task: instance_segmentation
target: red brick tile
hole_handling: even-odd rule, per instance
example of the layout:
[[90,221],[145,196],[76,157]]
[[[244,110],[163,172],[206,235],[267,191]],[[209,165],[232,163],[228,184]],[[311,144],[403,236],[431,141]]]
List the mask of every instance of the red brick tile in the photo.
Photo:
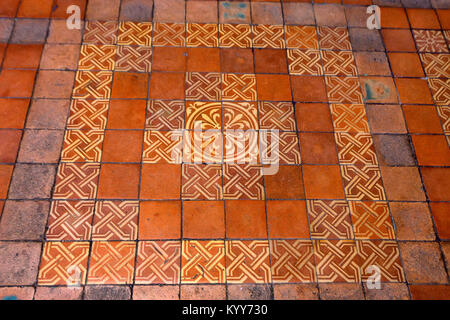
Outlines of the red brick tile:
[[183,237],[193,239],[204,238],[209,238],[213,239],[225,237],[225,222],[224,203],[221,201],[185,201],[183,204]]
[[153,53],[152,69],[155,71],[177,71],[184,72],[186,69],[186,49],[178,47],[155,47]]
[[322,165],[318,166],[308,165],[303,165],[303,174],[305,187],[306,197],[310,199],[344,199],[344,190],[343,190],[341,174],[338,166],[328,166]]
[[301,150],[302,158],[304,164],[338,164],[336,149],[336,145],[334,135],[330,133],[300,133],[299,137],[300,141]]
[[366,105],[366,110],[367,116],[371,129],[372,133],[406,133],[406,128],[405,121],[403,115],[402,110],[399,105]]
[[21,130],[0,130],[0,162],[5,163],[15,163],[17,155],[22,134]]
[[384,52],[366,52],[362,51],[360,52],[354,52],[357,67],[360,75],[375,75],[390,76],[391,74],[389,67],[388,60]]
[[225,285],[181,285],[181,291],[180,295],[182,300],[222,300],[226,299],[226,289]]
[[180,292],[179,286],[143,286],[135,285],[133,288],[133,300],[179,300],[179,290]]
[[2,7],[0,9],[0,17],[15,17],[20,1],[21,0],[12,0],[8,1],[4,2],[6,3],[2,3]]
[[18,161],[21,162],[50,163],[56,163],[58,162],[63,142],[64,135],[62,131],[52,130],[26,130],[22,139]]
[[381,169],[382,176],[386,191],[387,196],[389,200],[406,201],[426,201],[425,195],[422,189],[422,184],[418,170],[416,167],[383,167]]
[[143,131],[113,130],[106,131],[105,138],[103,146],[102,161],[105,162],[140,162],[142,153]]
[[266,238],[267,236],[266,218],[265,205],[264,201],[244,200],[231,200],[226,202],[226,210],[227,238]]
[[420,169],[421,171],[428,197],[432,201],[450,201],[450,196],[448,195],[448,191],[450,187],[450,169],[446,168],[429,168],[425,167]]
[[218,14],[217,3],[213,1],[212,2],[198,1],[188,1],[186,4],[186,19],[188,22],[205,23],[218,23]]
[[286,52],[285,50],[273,49],[255,49],[255,63],[256,73],[287,73],[287,69]]
[[139,233],[139,240],[154,239],[176,239],[180,238],[181,232],[181,201],[142,201],[140,204]]
[[139,183],[140,165],[136,164],[102,164],[101,168],[98,192],[98,198],[103,199],[137,199],[138,195]]
[[391,212],[397,231],[397,240],[434,240],[435,236],[430,211],[426,203],[395,202],[391,202],[390,205]]
[[165,164],[144,164],[142,168],[141,195],[140,194],[141,199],[179,199],[180,195],[181,165]]
[[440,21],[443,30],[444,29],[450,29],[450,11],[448,10],[438,10],[436,11]]
[[275,284],[274,287],[274,299],[277,300],[319,300],[317,285],[313,284]]
[[47,70],[43,71],[41,70],[38,75],[34,92],[34,97],[39,98],[51,98],[66,99],[70,98],[74,84],[74,78],[75,74],[71,71],[51,71]]
[[272,300],[273,296],[272,291],[269,285],[265,284],[244,284],[240,285],[236,284],[232,284],[227,286],[228,298],[230,300]]
[[10,44],[7,49],[4,63],[2,68],[9,69],[37,69],[41,58],[41,54],[43,49],[43,45],[23,44]]
[[278,101],[291,101],[292,99],[290,87],[290,81],[289,76],[285,75],[257,75],[256,78],[257,82],[258,98],[259,100]]
[[327,283],[319,285],[321,299],[326,300],[363,300],[364,298],[361,285],[359,284],[344,284]]
[[388,54],[394,76],[399,77],[424,77],[424,73],[422,69],[421,63],[418,55],[413,53],[390,53]]
[[114,77],[111,98],[137,98],[143,99],[147,98],[148,92],[148,75],[143,73],[115,72]]
[[448,218],[448,212],[450,212],[450,204],[442,202],[441,203],[435,202],[430,202],[430,206],[438,234],[441,239],[450,239],[450,221]]
[[81,287],[77,288],[69,287],[38,287],[34,296],[34,300],[63,300],[67,301],[70,300],[82,300],[83,288]]
[[110,21],[114,21],[118,20],[120,5],[120,0],[92,0],[88,2],[86,17],[87,20]]
[[281,200],[272,200],[267,202],[268,225],[270,238],[309,238],[309,232],[306,207],[305,201]]

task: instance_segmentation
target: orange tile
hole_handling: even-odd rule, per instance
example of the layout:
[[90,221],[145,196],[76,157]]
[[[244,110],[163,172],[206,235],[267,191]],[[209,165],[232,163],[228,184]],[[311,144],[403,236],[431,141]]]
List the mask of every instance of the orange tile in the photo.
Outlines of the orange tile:
[[303,165],[303,173],[306,196],[309,199],[343,199],[345,198],[339,166],[331,165]]
[[0,130],[0,163],[15,163],[17,155],[22,134],[22,131],[18,130]]
[[243,200],[228,200],[226,203],[226,218],[227,230],[226,234],[227,238],[267,238],[266,216],[265,205],[265,201]]
[[1,6],[0,9],[0,17],[15,17],[20,1],[21,0],[11,0],[7,1],[3,1]]
[[437,10],[437,14],[439,18],[442,28],[443,29],[450,29],[450,11],[448,10]]
[[331,133],[299,133],[300,144],[301,148],[300,149],[302,157],[302,162],[305,164],[338,164],[338,160],[336,150],[336,145],[334,135]]
[[287,73],[287,67],[286,52],[285,50],[271,49],[255,49],[254,53],[255,55],[255,69],[256,73]]
[[406,104],[433,104],[433,100],[431,96],[430,90],[426,81],[421,79],[402,79],[396,78],[395,81],[400,97],[401,103]]
[[185,73],[165,73],[155,72],[151,74],[150,87],[150,98],[155,99],[184,99],[185,95],[184,87],[185,81]]
[[21,44],[9,44],[7,49],[4,63],[2,68],[9,69],[7,68],[30,69],[37,69],[39,65],[41,58],[41,54],[43,49],[43,45],[35,45],[29,44],[25,45]]
[[440,25],[437,17],[434,10],[432,9],[407,8],[407,14],[412,28],[419,29],[440,29]]
[[[187,48],[187,71],[206,72],[220,72],[220,48]],[[207,59],[204,58],[207,57]]]
[[334,129],[332,121],[330,109],[328,104],[307,104],[297,103],[295,106],[297,122],[297,127],[299,131],[314,131],[329,132],[333,132]]
[[328,102],[328,100],[325,89],[325,83],[323,77],[301,76],[291,76],[291,80],[293,93],[293,97],[294,101],[303,102]]
[[109,129],[143,129],[145,125],[146,104],[146,100],[111,100],[109,109],[107,127]]
[[384,28],[409,28],[409,25],[405,11],[403,8],[382,7],[381,10],[381,27]]
[[184,72],[186,69],[186,49],[182,47],[155,47],[153,50],[153,54],[152,69],[155,71],[177,71]]
[[22,0],[16,17],[27,18],[46,18],[50,17],[51,12],[52,8],[53,0],[43,0],[39,1],[31,0]]
[[0,97],[31,97],[32,92],[33,90],[35,75],[36,72],[33,70],[3,70],[0,74]]
[[387,52],[388,51],[416,52],[416,49],[415,45],[410,29],[382,29],[382,33]]
[[418,55],[414,53],[390,53],[388,54],[394,76],[399,77],[424,77],[424,73],[422,67],[421,62]]
[[442,202],[430,202],[430,206],[432,214],[436,227],[440,239],[450,239],[450,220],[448,214],[450,211],[450,203]]
[[436,168],[424,167],[420,169],[421,171],[426,191],[428,196],[431,201],[450,201],[450,196],[448,190],[450,190],[450,168]]
[[117,130],[108,130],[105,135],[103,147],[102,160],[104,162],[140,162],[142,153],[143,135],[143,131]]
[[102,164],[101,168],[98,192],[97,197],[101,199],[137,199],[138,197],[140,168],[140,164]]
[[221,64],[221,68],[222,72],[254,73],[254,59],[252,49],[240,48],[220,48]]
[[439,119],[437,111],[435,106],[423,106],[407,105],[403,105],[403,110],[408,129],[410,133],[423,133],[442,134],[442,128],[441,123]]
[[411,294],[413,300],[448,300],[450,293],[450,285],[413,285],[409,286]]
[[450,150],[444,136],[442,135],[413,135],[412,139],[416,154],[419,166],[450,166]]
[[55,0],[55,3],[52,10],[52,18],[66,18],[70,15],[67,12],[68,7],[72,5],[76,5],[79,6],[82,20],[84,17],[87,0]]
[[113,83],[112,92],[111,98],[137,98],[146,99],[148,94],[148,74],[144,73],[117,72],[116,72],[114,75]]
[[267,202],[268,225],[270,238],[309,238],[309,229],[307,217],[306,205],[305,201],[289,200],[271,200]]
[[259,100],[278,101],[291,101],[292,99],[291,91],[290,86],[290,79],[288,75],[279,75],[257,74],[256,77],[258,98]]
[[179,199],[181,190],[180,188],[181,172],[181,165],[165,164],[144,164],[142,168],[141,195],[140,194],[141,199]]
[[267,197],[270,199],[301,199],[305,197],[303,181],[302,176],[302,170],[300,166],[280,166],[277,173],[273,175],[269,175],[265,176],[266,190]]
[[2,199],[6,199],[7,193],[8,193],[9,185],[12,174],[14,167],[13,165],[6,165],[0,164],[0,198]]
[[24,127],[25,120],[27,115],[28,107],[30,102],[26,99],[0,99],[0,128],[11,128],[20,129]]
[[183,201],[183,238],[188,238],[192,239],[205,238],[213,239],[225,237],[225,220],[224,205],[223,201]]
[[152,239],[176,239],[180,238],[181,232],[181,201],[142,201],[140,204],[139,233],[139,240]]

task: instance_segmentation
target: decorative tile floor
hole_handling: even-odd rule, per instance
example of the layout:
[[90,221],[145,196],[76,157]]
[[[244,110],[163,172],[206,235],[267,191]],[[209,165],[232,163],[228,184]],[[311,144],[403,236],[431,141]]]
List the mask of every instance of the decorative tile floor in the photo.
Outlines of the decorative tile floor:
[[[450,8],[447,1],[420,1],[421,8],[410,8],[411,1],[372,1],[381,6],[382,30],[366,29],[366,8],[372,0],[243,2],[179,0],[48,0],[39,2],[8,0],[0,10],[0,297],[15,296],[20,299],[239,299],[450,299]],[[278,130],[279,167],[274,175],[265,175],[269,159],[260,143],[274,143],[264,130]],[[78,4],[84,18],[81,30],[66,28],[66,6]],[[378,267],[381,289],[369,289],[374,266]]]

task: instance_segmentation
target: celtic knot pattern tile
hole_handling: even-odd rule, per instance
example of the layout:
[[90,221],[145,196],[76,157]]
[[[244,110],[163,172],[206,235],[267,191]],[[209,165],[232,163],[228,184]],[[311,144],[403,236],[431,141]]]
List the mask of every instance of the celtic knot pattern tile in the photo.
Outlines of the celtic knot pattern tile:
[[120,45],[129,45],[152,46],[152,23],[148,22],[121,22],[119,26],[119,30],[118,43]]
[[256,78],[254,74],[222,74],[222,96],[223,100],[231,100],[252,101],[257,101],[256,82]]
[[206,47],[218,47],[219,42],[218,33],[218,28],[216,24],[204,24],[188,23],[186,33],[186,46],[191,47],[197,47],[201,46]]
[[109,99],[111,94],[112,76],[113,76],[112,72],[108,71],[101,71],[95,72],[89,71],[78,71],[76,74],[74,90],[73,91],[73,98],[78,99]]
[[450,79],[428,79],[429,86],[431,89],[433,97],[434,100],[436,105],[439,105],[446,106],[450,105]]
[[118,23],[113,21],[108,21],[104,22],[100,21],[86,21],[85,26],[83,42],[87,44],[117,44]]
[[151,72],[151,63],[152,51],[151,47],[147,47],[139,46],[138,47],[132,46],[117,46],[117,53],[115,70],[123,72]]
[[66,162],[98,162],[101,160],[102,150],[102,145],[104,137],[104,131],[100,130],[91,130],[87,131],[79,130],[67,130],[65,136],[64,141],[64,145],[61,156],[61,161]]
[[285,48],[284,30],[283,26],[271,25],[252,25],[252,31],[253,37],[252,42],[254,48],[276,48],[281,49]]
[[220,73],[210,73],[190,72],[186,74],[186,100],[202,100],[221,101],[221,77]]
[[252,48],[252,36],[251,29],[250,25],[238,24],[237,25],[231,24],[219,24],[219,43],[220,47],[229,48],[233,47],[246,48]]
[[181,131],[146,131],[144,136],[144,140],[143,163],[181,163],[182,154],[182,140],[183,136]]
[[350,209],[346,200],[308,200],[307,204],[309,219],[311,238],[324,239],[351,239],[354,237],[350,214]]
[[170,130],[183,129],[185,120],[185,105],[184,101],[180,100],[173,100],[169,101],[159,100],[150,100],[148,104],[147,113],[146,125],[146,129],[153,130]]
[[215,164],[202,165],[200,164],[184,164],[182,171],[182,198],[186,200],[219,200],[223,198],[222,185],[222,169],[221,165]]
[[442,125],[444,133],[445,134],[447,135],[450,134],[450,106],[438,106],[437,109],[438,114],[441,120]]
[[328,27],[320,26],[318,28],[318,32],[320,49],[325,50],[323,49],[330,50],[352,50],[351,42],[350,41],[348,31],[346,27]]
[[341,167],[341,172],[344,183],[344,190],[348,200],[386,200],[385,192],[381,180],[381,174],[378,166],[368,165],[345,165]]
[[225,164],[223,171],[223,190],[225,199],[236,200],[240,199],[259,200],[264,200],[264,189],[262,175],[262,167],[258,165],[248,164],[244,165],[234,164]]
[[370,134],[364,133],[359,133],[337,132],[335,136],[338,152],[339,163],[342,165],[352,164],[363,165],[378,165],[378,162],[374,147],[372,138]]
[[365,108],[363,104],[331,104],[330,106],[333,122],[334,128],[336,132],[347,132],[366,133],[370,133],[369,124],[366,115]]
[[262,129],[277,129],[283,131],[296,131],[296,124],[293,105],[289,102],[278,102],[260,101],[258,103],[260,127]]
[[357,76],[357,70],[352,51],[320,51],[323,59],[323,67],[325,75],[332,75],[339,76],[337,75],[348,76]]
[[80,53],[80,59],[79,61],[78,70],[114,70],[115,64],[116,50],[116,46],[112,45],[82,45]]
[[285,25],[286,41],[286,47],[296,49],[319,49],[316,29],[317,28],[309,26],[295,26]]
[[292,50],[288,50],[287,54],[289,66],[289,73],[292,75],[323,75],[322,64],[322,59],[320,53],[320,51],[311,49],[304,50],[298,49],[294,49]]
[[58,170],[53,198],[56,199],[92,199],[96,197],[98,185],[98,181],[100,170],[100,165],[96,163],[61,163]]
[[363,99],[359,81],[359,79],[355,77],[340,77],[328,76],[324,78],[326,83],[328,94],[328,99],[330,103],[337,103],[358,104],[363,104]]
[[142,241],[138,243],[137,262],[135,280],[135,284],[178,284],[180,281],[181,267],[180,269],[181,245],[180,241]]
[[169,23],[154,23],[153,42],[153,46],[185,46],[185,24]]
[[424,66],[424,70],[428,77],[435,78],[450,78],[450,54],[440,54],[424,53],[419,55]]
[[393,225],[390,217],[389,208],[386,202],[371,202],[349,201],[350,208],[355,235],[355,238],[360,239],[395,239],[395,235]]
[[107,119],[107,115],[109,108],[109,102],[106,100],[96,100],[74,99],[71,103],[70,110],[70,114],[67,125],[67,129],[76,130],[74,129],[83,130],[85,129],[90,130],[104,130],[106,127]]

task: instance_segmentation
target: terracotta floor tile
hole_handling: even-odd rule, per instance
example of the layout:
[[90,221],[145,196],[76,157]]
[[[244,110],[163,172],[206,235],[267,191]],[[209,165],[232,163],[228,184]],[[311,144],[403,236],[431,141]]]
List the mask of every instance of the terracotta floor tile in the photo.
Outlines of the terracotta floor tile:
[[239,164],[225,164],[223,167],[223,195],[224,199],[235,200],[241,199],[260,200],[264,200],[264,189],[262,171],[262,167],[258,165],[248,164],[243,165]]
[[285,26],[286,42],[286,47],[294,49],[318,49],[319,47],[317,36],[316,28],[312,26]]
[[80,24],[80,29],[68,29],[65,20],[60,20],[52,19],[50,23],[47,41],[49,43],[56,44],[54,43],[65,44],[80,44],[82,40],[82,36],[81,31],[84,27],[84,23],[82,20]]
[[215,2],[193,1],[189,1],[191,2],[186,3],[186,20],[190,22],[207,23],[218,23],[218,7],[217,9],[218,4]]
[[394,82],[392,78],[382,77],[361,77],[360,79],[361,87],[363,95],[363,100],[368,103],[387,103],[394,104],[398,103],[397,91],[395,87]]
[[139,192],[139,183],[140,165],[136,164],[108,164],[104,163],[101,167],[98,192],[98,198],[103,199],[115,199],[119,198],[126,199],[137,199]]
[[40,71],[36,80],[36,84],[34,92],[34,98],[54,98],[65,99],[69,98],[71,94],[74,81],[74,72],[70,71],[51,71],[48,70],[44,71]]
[[360,165],[347,165],[341,166],[342,181],[344,182],[344,191],[348,200],[387,200],[381,179],[381,173],[377,165]]
[[446,285],[412,285],[408,288],[410,288],[411,295],[413,300],[447,300],[448,295],[450,291],[450,286]]
[[328,166],[322,165],[318,166],[308,165],[303,165],[303,174],[305,187],[306,197],[310,199],[344,199],[344,192],[342,186],[341,174],[338,166]]
[[17,159],[20,162],[49,163],[58,163],[64,136],[63,132],[59,130],[44,130],[26,130],[22,139],[20,151]]
[[[181,243],[178,241],[142,241],[138,243],[135,283],[138,284],[178,284],[180,280],[180,269]],[[164,287],[158,287],[161,291]],[[133,290],[137,290],[135,286]]]
[[146,102],[143,100],[111,100],[108,113],[107,129],[143,129],[145,125],[146,107]]
[[10,44],[6,50],[5,59],[3,66],[3,68],[8,69],[37,69],[39,65],[40,60],[43,47],[42,45],[34,44]]
[[410,300],[410,296],[407,284],[401,283],[383,283],[380,290],[372,290],[367,288],[367,284],[364,285],[364,288],[366,300]]
[[410,133],[426,133],[433,134],[431,133],[442,134],[442,129],[438,114],[436,108],[433,106],[422,106],[404,105],[403,110],[405,117],[406,122]]
[[[18,299],[19,300],[32,300],[34,295],[35,291],[33,287],[3,287],[1,288],[0,289],[0,296],[1,298],[6,300],[12,297],[14,297]],[[41,287],[41,291],[44,288],[46,287]],[[37,297],[36,300],[38,299]]]
[[274,284],[274,299],[277,300],[318,300],[319,298],[318,293],[318,289],[317,285],[313,284]]
[[436,10],[436,12],[437,14],[442,27],[442,29],[450,29],[450,25],[448,21],[449,15],[448,11],[446,10]]
[[210,73],[190,72],[186,73],[186,77],[185,90],[186,100],[201,100],[220,101],[221,97],[222,81],[220,73]]
[[[134,285],[133,288],[133,300],[179,300],[180,290],[178,285],[155,286],[139,285]],[[197,285],[193,287],[198,287]]]
[[440,135],[413,135],[412,140],[415,150],[418,162],[419,165],[430,166],[448,166],[450,163],[450,150],[447,145],[444,136]]
[[402,104],[434,104],[432,99],[431,94],[426,81],[421,79],[401,79],[397,78],[395,81],[400,98]]
[[418,55],[413,53],[390,53],[388,54],[394,76],[399,77],[424,77],[424,73],[421,66],[420,60]]
[[227,287],[228,300],[273,300],[273,294],[271,286],[264,284],[229,284]]
[[46,286],[63,285],[84,285],[86,282],[87,269],[89,252],[89,242],[46,242],[43,250],[38,279],[38,284]]
[[265,177],[266,191],[267,197],[271,199],[300,199],[305,197],[302,175],[302,169],[298,166],[279,166],[277,173]]
[[301,76],[291,76],[291,81],[293,96],[294,101],[303,102],[328,102],[326,94],[325,83],[323,77]]
[[153,46],[185,46],[185,35],[186,33],[184,24],[176,23],[161,23],[155,22],[153,28],[154,26],[153,35]]
[[140,205],[139,232],[139,240],[158,239],[175,239],[180,238],[181,226],[181,201],[142,201]]
[[0,10],[0,16],[3,17],[15,17],[19,4],[20,0],[10,0],[12,1],[5,2],[1,9]]
[[118,45],[133,45],[146,46],[148,47],[152,45],[152,22],[120,22],[119,26],[118,39]]
[[225,237],[225,220],[224,203],[221,201],[183,201],[183,238],[194,239],[203,239],[207,238],[216,239]]
[[414,166],[416,163],[414,155],[409,139],[407,135],[374,135],[374,143],[377,153],[380,165],[395,166],[393,165],[406,166]]
[[433,223],[431,219],[431,214],[426,203],[394,202],[390,204],[391,213],[396,227],[397,240],[435,240],[435,233],[433,227]]
[[63,18],[63,19],[67,17],[67,8],[71,5],[76,5],[80,7],[80,15],[82,19],[84,19],[87,0],[56,0],[52,9],[52,12],[51,17],[54,18]]
[[250,23],[251,19],[250,14],[250,4],[243,2],[231,3],[233,2],[220,2],[219,5],[219,23]]
[[267,202],[267,210],[268,220],[269,238],[309,238],[309,232],[306,207],[305,201],[285,200],[272,200]]
[[244,200],[228,200],[226,203],[226,220],[227,230],[226,234],[227,238],[267,238],[267,231],[266,218],[265,205],[264,201]]
[[92,240],[106,241],[113,240],[137,240],[138,227],[139,203],[138,201],[98,201],[96,205],[92,231]]
[[[221,68],[221,64],[220,62],[221,56],[219,48],[187,48],[187,71],[204,72],[220,72]],[[208,56],[208,59],[203,58]],[[198,1],[196,2],[203,3]]]
[[153,57],[152,66],[154,71],[186,71],[186,58],[185,54],[186,50],[185,48],[173,47],[155,47],[153,53]]
[[57,166],[49,164],[16,164],[9,191],[9,199],[49,199],[51,195]]
[[383,29],[382,32],[383,37],[387,52],[388,51],[414,52],[416,51],[415,44],[410,30],[406,29]]
[[450,198],[448,194],[449,182],[450,170],[447,168],[421,168],[422,177],[424,182],[426,191],[428,196],[431,201],[449,201]]
[[399,105],[367,105],[366,108],[367,117],[372,131],[374,133],[406,133],[406,129],[405,120],[403,116],[402,110]]
[[310,228],[311,238],[324,239],[330,239],[334,238],[343,239],[353,238],[354,237],[350,213],[350,209],[346,200],[308,200],[307,204]]
[[147,111],[146,121],[145,125],[146,129],[155,130],[173,130],[180,129],[184,128],[185,118],[185,102],[180,100],[172,100],[168,101],[160,100],[150,100],[148,104]]
[[35,283],[37,278],[40,257],[42,250],[42,243],[24,242],[0,242],[0,266],[1,270],[9,270],[9,272],[2,272],[0,278],[0,282],[2,285],[13,286],[29,286]]
[[204,299],[213,300],[222,300],[226,299],[226,285],[180,285],[180,296],[182,300],[206,300]]
[[219,24],[219,46],[223,48],[252,48],[252,35],[251,26],[246,24]]
[[300,133],[299,137],[300,141],[301,150],[302,158],[304,164],[336,164],[338,163],[336,150],[335,145],[335,140],[333,134],[329,133]]
[[80,52],[80,46],[78,45],[66,44],[62,45],[56,44],[47,44],[44,49],[40,65],[41,69],[48,69],[71,70],[76,70],[77,68],[78,60]]
[[225,245],[223,240],[214,240],[210,241],[206,240],[198,241],[192,240],[182,241],[182,263],[181,282],[182,284],[195,283],[225,283],[226,280],[225,275]]
[[100,165],[97,163],[61,163],[58,169],[53,197],[55,199],[91,199],[96,198],[98,186],[98,181],[100,170]]
[[102,155],[102,149],[104,138],[104,131],[100,130],[91,130],[87,131],[83,130],[67,130],[64,137],[64,143],[61,155],[61,161],[66,162],[100,162]]
[[181,181],[181,165],[171,164],[144,164],[142,167],[142,176],[140,196],[141,199],[180,199],[180,195],[181,189],[180,185]]
[[[291,101],[292,97],[290,85],[290,77],[287,75],[267,75],[257,74],[256,77],[258,97],[260,100],[279,101]],[[255,60],[257,59],[257,55],[255,55]]]
[[91,252],[89,270],[87,284],[130,284],[133,280],[136,251],[136,242],[127,241],[120,241],[118,242],[93,242]]
[[19,130],[0,130],[0,163],[14,163],[16,160],[22,135],[22,132]]
[[75,99],[109,99],[111,96],[113,73],[109,71],[77,71],[75,78],[75,84],[73,89],[72,96]]
[[271,49],[255,49],[255,59],[256,73],[287,73],[286,53],[285,50]]
[[435,223],[438,234],[441,239],[450,239],[450,223],[447,216],[447,213],[450,208],[450,204],[446,203],[442,203],[432,202],[431,201],[430,206],[432,213],[433,218]]
[[389,208],[386,202],[369,202],[349,201],[350,206],[350,210],[354,232],[356,239],[395,239],[394,227],[389,212]]
[[230,240],[225,242],[226,260],[226,279],[227,283],[267,283],[271,282],[271,275],[269,253],[269,240]]
[[150,85],[150,92],[149,97],[153,99],[184,99],[185,97],[184,85],[185,81],[185,77],[184,73],[165,73],[155,72],[151,74]]
[[278,24],[283,24],[282,11],[281,4],[275,3],[264,3],[256,2],[251,4],[251,8],[252,22],[254,24],[269,24],[273,25]]
[[71,101],[70,111],[70,115],[68,119],[67,128],[77,130],[104,130],[106,125],[108,109],[109,105],[108,101],[104,100],[95,100],[75,99]]
[[27,18],[45,18],[49,17],[52,9],[53,0],[44,0],[38,5],[35,1],[31,0],[23,0],[20,5],[17,13],[17,17],[22,18],[26,17]]
[[148,94],[148,75],[143,73],[115,72],[114,77],[111,98],[132,98],[143,99],[147,98]]
[[142,151],[143,131],[114,130],[114,131],[108,130],[105,134],[102,157],[102,162],[140,162],[141,160]]
[[74,300],[82,300],[83,288],[81,287],[77,288],[67,287],[38,287],[34,296],[34,300],[67,300],[65,301]]
[[131,296],[131,290],[129,286],[117,285],[97,285],[95,286],[87,286],[85,291],[84,300],[130,300]]
[[312,5],[308,3],[297,3],[283,3],[283,9],[284,17],[286,24],[310,25],[314,25],[314,14]]
[[409,25],[407,17],[406,12],[403,8],[393,8],[383,7],[382,11],[381,9],[381,14],[383,17],[381,25],[382,28],[409,28]]
[[157,21],[180,22],[184,22],[185,12],[185,5],[183,1],[177,0],[171,0],[165,1],[155,0],[154,3],[154,20]]
[[407,8],[407,14],[412,28],[423,29],[440,29],[440,25],[436,14],[434,10],[411,8]]
[[31,96],[34,84],[34,81],[36,72],[31,70],[3,70],[0,74],[0,97],[22,97],[26,98]]
[[295,109],[297,121],[297,127],[299,131],[309,131],[332,132],[333,130],[333,126],[331,118],[330,107],[326,104],[302,104],[298,103],[295,105]]

